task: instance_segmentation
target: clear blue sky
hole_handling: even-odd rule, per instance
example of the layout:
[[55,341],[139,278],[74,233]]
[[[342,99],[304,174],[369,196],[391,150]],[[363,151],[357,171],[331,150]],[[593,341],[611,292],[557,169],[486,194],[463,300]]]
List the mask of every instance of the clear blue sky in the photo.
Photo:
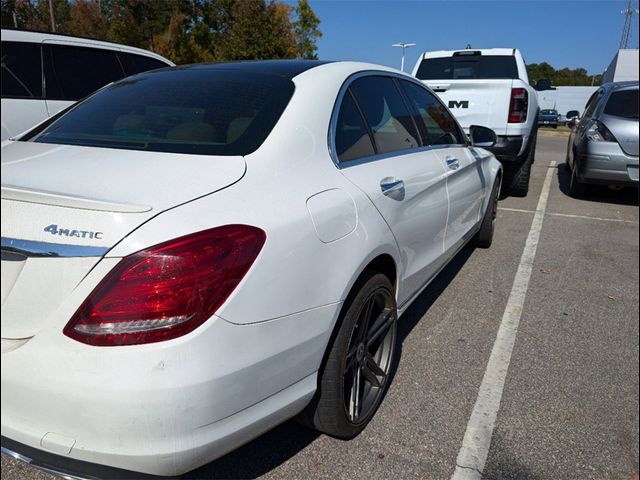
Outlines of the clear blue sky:
[[[321,20],[322,39],[318,43],[318,54],[321,59],[366,61],[399,68],[401,49],[391,47],[392,43],[403,42],[418,44],[406,51],[405,70],[411,70],[420,51],[463,48],[469,43],[475,48],[514,47],[521,49],[527,63],[548,62],[557,69],[583,67],[591,74],[601,73],[609,64],[618,49],[624,21],[621,11],[627,7],[627,0],[509,0],[497,1],[481,0],[469,1],[451,0],[447,1],[427,0],[406,1],[336,0],[310,0],[311,6]],[[634,15],[631,47],[638,48],[638,16]]]

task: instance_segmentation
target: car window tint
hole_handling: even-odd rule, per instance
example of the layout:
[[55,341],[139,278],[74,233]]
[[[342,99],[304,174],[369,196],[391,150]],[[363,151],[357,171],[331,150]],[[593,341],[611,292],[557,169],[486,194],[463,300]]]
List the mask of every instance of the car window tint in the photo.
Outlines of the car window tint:
[[46,98],[53,100],[77,100],[84,97],[113,81],[123,78],[124,74],[115,52],[110,50],[62,45],[44,45],[44,65]]
[[370,137],[361,115],[354,101],[351,93],[348,90],[343,99],[340,109],[337,121],[335,137],[335,148],[339,161],[345,161],[373,155],[375,154],[374,148]]
[[639,115],[639,108],[638,104],[639,100],[639,92],[638,88],[633,90],[628,90],[616,91],[612,93],[607,101],[604,111],[604,114],[631,119],[638,119]]
[[585,108],[584,117],[591,117],[597,106],[601,97],[603,92],[599,90],[592,95],[587,103],[586,107]]
[[58,118],[35,129],[22,139],[38,142],[165,152],[220,155],[245,155],[257,149],[271,131],[293,94],[294,85],[291,80],[278,76],[214,68],[193,66],[142,73],[115,83],[84,100]]
[[136,74],[155,69],[168,67],[171,66],[157,59],[141,55],[121,52],[117,53],[127,76]]
[[377,153],[385,153],[419,147],[418,136],[413,121],[392,79],[388,77],[378,76],[371,76],[357,79],[351,85],[351,89],[362,111],[366,121],[373,134]]
[[425,145],[465,144],[464,137],[453,117],[446,108],[436,97],[425,88],[412,82],[400,80],[402,86],[411,105],[418,114],[417,118],[417,122],[423,134]]
[[455,55],[450,57],[428,58],[422,60],[416,74],[417,78],[423,80],[452,79],[518,79],[518,72],[515,57],[506,55]]
[[1,97],[34,98],[42,98],[42,84],[41,51],[40,44],[19,42],[8,42],[3,41],[1,44],[1,56],[2,60],[1,67]]

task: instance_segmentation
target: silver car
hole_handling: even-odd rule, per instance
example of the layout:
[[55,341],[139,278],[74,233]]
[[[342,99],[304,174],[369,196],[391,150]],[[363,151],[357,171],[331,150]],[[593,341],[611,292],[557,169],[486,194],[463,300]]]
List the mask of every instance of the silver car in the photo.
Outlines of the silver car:
[[600,184],[620,186],[633,186],[638,188],[638,158],[639,126],[638,121],[639,82],[630,82],[608,83],[599,88],[588,101],[582,118],[572,131],[569,139],[566,160],[566,166],[571,175],[569,190],[570,196],[578,196],[584,193],[588,184]]

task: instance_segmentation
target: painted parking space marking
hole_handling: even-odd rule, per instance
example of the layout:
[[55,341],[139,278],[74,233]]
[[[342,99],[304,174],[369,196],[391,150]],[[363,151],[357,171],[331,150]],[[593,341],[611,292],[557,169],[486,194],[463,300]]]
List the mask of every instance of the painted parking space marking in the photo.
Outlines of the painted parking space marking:
[[518,268],[497,335],[489,359],[473,410],[469,419],[451,480],[480,480],[487,459],[509,365],[524,304],[542,227],[556,162],[552,161],[549,166],[527,238]]
[[[546,215],[549,216],[562,217],[576,219],[580,219],[596,221],[613,222],[619,223],[638,224],[638,221],[632,220],[621,219],[613,218],[607,218],[584,215],[579,215],[547,212]],[[499,210],[504,211],[510,212],[527,213],[532,214],[537,213],[533,210],[519,209],[515,208],[499,207]]]

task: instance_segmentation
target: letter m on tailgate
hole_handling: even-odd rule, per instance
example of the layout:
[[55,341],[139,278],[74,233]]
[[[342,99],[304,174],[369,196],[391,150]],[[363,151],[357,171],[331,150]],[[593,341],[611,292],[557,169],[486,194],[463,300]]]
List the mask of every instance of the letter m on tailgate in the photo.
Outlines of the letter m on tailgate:
[[465,100],[461,101],[450,100],[448,104],[449,109],[450,108],[468,108],[469,104],[469,102]]

